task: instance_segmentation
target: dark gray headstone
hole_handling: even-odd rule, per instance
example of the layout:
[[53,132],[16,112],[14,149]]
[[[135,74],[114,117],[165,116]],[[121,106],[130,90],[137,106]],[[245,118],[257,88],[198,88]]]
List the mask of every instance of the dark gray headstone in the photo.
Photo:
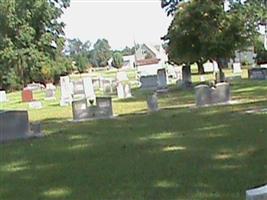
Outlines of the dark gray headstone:
[[28,137],[29,131],[29,124],[28,115],[27,111],[2,111],[4,112],[0,112],[0,142],[5,142],[11,140],[26,138]]
[[113,116],[112,99],[111,97],[96,97],[97,112],[97,116],[101,118],[111,117]]
[[166,89],[167,87],[167,77],[166,70],[164,69],[160,69],[157,71],[158,81],[158,89]]
[[73,118],[75,120],[79,120],[86,119],[90,117],[87,107],[87,100],[85,99],[79,99],[81,100],[76,100],[72,102],[72,106]]
[[224,83],[220,83],[216,84],[215,92],[213,93],[212,94],[212,103],[224,103],[229,102],[231,97],[230,96],[230,84],[225,82]]
[[158,111],[158,100],[157,95],[156,93],[152,94],[154,95],[148,96],[147,101],[147,105],[150,112],[153,112]]
[[267,78],[267,68],[251,68],[253,69],[249,69],[248,72],[249,79],[256,80],[266,80]]
[[211,103],[211,88],[210,90],[209,86],[205,85],[199,85],[195,87],[196,99],[196,105],[198,106],[202,106],[207,105]]
[[144,90],[156,90],[158,86],[158,76],[156,75],[151,75],[147,76],[141,76],[140,80],[141,84],[141,89]]

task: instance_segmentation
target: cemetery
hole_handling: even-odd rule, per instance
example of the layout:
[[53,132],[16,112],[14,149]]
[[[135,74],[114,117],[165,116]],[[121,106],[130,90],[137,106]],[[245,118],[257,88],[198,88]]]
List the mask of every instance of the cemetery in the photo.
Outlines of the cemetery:
[[229,1],[201,0],[180,1],[174,0],[147,1],[141,4],[141,1],[104,1],[83,1],[61,0],[36,0],[32,1],[4,0],[0,2],[0,194],[0,200],[185,200],[267,200],[267,17],[266,12],[267,4],[266,0]]
[[[20,120],[19,130],[15,126],[17,117],[7,117],[13,121],[7,123],[1,130],[1,140],[9,140],[0,145],[0,150],[5,156],[0,158],[1,181],[16,176],[16,185],[7,182],[3,184],[6,192],[0,192],[3,197],[17,198],[15,193],[11,194],[7,188],[18,187],[24,182],[23,177],[30,175],[35,177],[30,181],[26,181],[28,186],[36,188],[30,199],[36,199],[43,190],[38,184],[41,178],[48,187],[52,177],[58,178],[61,190],[72,191],[64,197],[79,198],[78,189],[85,189],[96,199],[101,197],[112,198],[118,195],[106,191],[96,192],[97,183],[102,183],[104,188],[112,190],[121,190],[124,186],[116,184],[118,179],[129,184],[136,178],[145,178],[146,182],[141,181],[136,183],[141,188],[150,183],[151,187],[146,191],[155,191],[167,199],[177,196],[181,198],[188,198],[186,188],[190,185],[203,192],[204,198],[215,195],[214,190],[220,195],[220,199],[244,199],[250,189],[265,182],[264,176],[253,172],[265,165],[266,139],[265,128],[266,112],[260,112],[246,113],[246,111],[266,108],[266,101],[267,87],[266,82],[249,79],[247,70],[242,70],[242,80],[234,80],[230,83],[219,83],[214,89],[208,85],[201,85],[200,76],[195,74],[191,76],[195,89],[188,89],[178,88],[174,81],[167,85],[169,91],[162,93],[155,90],[145,91],[137,85],[132,85],[131,92],[133,97],[129,99],[123,99],[115,93],[105,97],[104,92],[99,89],[89,89],[86,96],[81,86],[83,81],[76,84],[78,89],[68,89],[65,96],[61,92],[60,85],[56,86],[54,98],[46,101],[46,90],[33,91],[32,95],[35,100],[42,103],[42,109],[30,109],[27,102],[22,101],[20,92],[7,93],[8,101],[0,103],[0,110],[28,110],[28,119],[26,114],[24,121]],[[87,171],[89,177],[95,179],[95,184],[90,183],[87,177],[73,178],[67,178],[67,174],[73,174],[79,177],[81,168]],[[46,137],[36,140],[28,139],[28,132],[40,131],[41,124],[41,131]],[[144,191],[129,187],[126,191],[135,196],[144,195]],[[72,100],[69,105],[59,106],[63,96]],[[203,91],[201,95],[208,95],[197,104],[198,88]],[[222,106],[217,106],[218,102],[227,102],[235,99],[239,104],[226,104]],[[224,70],[227,77],[234,76],[232,69]],[[206,80],[214,80],[214,74],[204,74]],[[68,84],[76,80],[83,80],[83,78],[75,78],[70,75]],[[2,134],[12,124],[8,138]],[[110,185],[101,178],[103,175],[115,184]],[[177,185],[184,185],[179,192],[172,190]],[[20,197],[29,197],[28,192],[20,191]],[[213,105],[202,107],[201,101],[207,101]],[[135,71],[127,71],[130,81],[136,76],[131,75]],[[159,188],[167,188],[173,192],[166,193]],[[94,88],[93,81],[88,80],[90,88]],[[199,186],[204,180],[208,188]],[[60,176],[66,174],[66,178],[60,180]],[[126,198],[124,191],[120,196]],[[217,183],[216,179],[220,179],[221,184]],[[117,73],[113,72],[114,80]],[[188,120],[193,122],[188,126]],[[66,166],[66,160],[71,161]],[[56,191],[58,187],[51,188]],[[198,199],[202,196],[196,194]],[[34,166],[39,166],[38,171]],[[96,171],[100,167],[102,171]],[[247,181],[243,181],[245,175]],[[39,154],[44,155],[39,158]]]

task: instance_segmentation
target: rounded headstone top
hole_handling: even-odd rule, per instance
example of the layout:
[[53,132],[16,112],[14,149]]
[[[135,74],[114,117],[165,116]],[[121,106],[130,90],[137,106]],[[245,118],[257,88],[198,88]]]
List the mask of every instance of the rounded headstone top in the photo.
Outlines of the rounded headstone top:
[[204,84],[200,84],[200,85],[195,86],[195,89],[205,88],[209,88],[209,86]]
[[216,87],[220,86],[224,86],[227,85],[228,87],[229,83],[225,82],[220,82],[222,83],[218,83],[217,82]]

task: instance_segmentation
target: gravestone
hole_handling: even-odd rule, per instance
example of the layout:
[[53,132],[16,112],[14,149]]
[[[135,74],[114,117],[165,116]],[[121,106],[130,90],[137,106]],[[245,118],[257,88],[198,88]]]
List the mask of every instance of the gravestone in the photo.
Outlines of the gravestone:
[[64,76],[60,77],[61,94],[60,106],[65,106],[69,105],[72,101],[72,93],[73,89],[71,85],[70,80],[68,76]]
[[5,102],[7,102],[7,96],[5,91],[0,91],[0,103]]
[[152,95],[148,96],[147,101],[148,110],[151,112],[155,112],[159,110],[158,106],[158,102],[157,93],[156,92],[152,94],[154,95]]
[[214,73],[219,72],[219,67],[217,62],[215,61],[212,62],[213,66],[213,71]]
[[119,99],[129,98],[132,97],[131,93],[131,89],[129,85],[130,84],[124,84],[120,82],[119,84],[118,82],[117,89],[117,94]]
[[95,93],[93,83],[91,78],[89,77],[87,77],[83,79],[84,91],[86,99],[93,100],[95,100]]
[[221,83],[216,84],[215,92],[213,94],[212,92],[211,100],[212,98],[212,103],[224,103],[229,102],[231,97],[230,96],[230,84],[225,82]]
[[85,97],[84,84],[82,80],[76,80],[78,81],[73,81],[73,94],[74,98],[83,98]]
[[26,89],[28,89],[32,91],[37,91],[45,88],[44,87],[42,84],[38,83],[31,83],[27,85]]
[[201,75],[200,78],[200,82],[205,82],[206,80],[204,75]]
[[241,76],[242,74],[241,63],[233,63],[233,74],[237,76]]
[[96,119],[102,119],[114,117],[113,116],[112,100],[111,97],[96,97],[96,106],[92,105],[94,104],[88,106],[87,100],[85,99],[76,100],[72,102],[72,106],[73,120],[78,121]]
[[41,109],[42,107],[42,103],[39,101],[31,101],[33,102],[29,102],[29,108],[32,109]]
[[266,185],[252,189],[246,191],[246,200],[266,200],[267,198],[267,185]]
[[22,92],[22,102],[29,102],[33,101],[33,94],[31,90],[27,89],[24,88]]
[[124,88],[123,83],[118,83],[117,90],[117,92],[118,98],[123,99],[125,98]]
[[116,78],[117,82],[122,82],[129,81],[129,79],[126,72],[124,71],[119,71],[118,73],[117,71]]
[[203,64],[204,72],[206,73],[210,73],[214,72],[214,70],[213,63],[212,63],[208,61],[209,62],[207,62]]
[[75,100],[72,102],[72,106],[73,118],[75,120],[79,120],[86,119],[90,117],[89,114],[87,107],[87,100],[85,99],[81,99],[79,100]]
[[17,139],[26,138],[28,137],[29,129],[29,124],[28,115],[27,111],[4,111],[0,112],[0,143],[5,142],[11,140]]
[[164,69],[158,69],[157,73],[158,83],[157,89],[161,90],[162,89],[166,89],[167,87],[167,79],[166,70]]
[[51,83],[47,84],[46,85],[45,96],[45,100],[52,100],[56,99],[55,94],[56,96],[56,86],[55,86]]
[[267,68],[253,68],[248,70],[248,75],[249,79],[256,80],[266,80],[267,78]]
[[198,106],[202,106],[207,105],[211,103],[211,92],[210,88],[206,85],[199,85],[195,87],[196,99],[196,105]]
[[104,93],[105,94],[110,94],[114,92],[114,82],[116,81],[110,78],[104,78],[106,79],[102,79],[102,85]]
[[93,86],[94,90],[99,90],[100,88],[100,83],[99,78],[93,78],[92,81]]
[[112,99],[111,97],[96,97],[97,113],[97,117],[104,118],[108,118],[113,116]]
[[156,75],[150,75],[148,76],[142,76],[140,77],[141,87],[142,90],[156,90],[158,85],[158,76]]
[[132,97],[131,90],[131,88],[129,84],[125,84],[124,89],[125,94],[125,98],[129,98]]

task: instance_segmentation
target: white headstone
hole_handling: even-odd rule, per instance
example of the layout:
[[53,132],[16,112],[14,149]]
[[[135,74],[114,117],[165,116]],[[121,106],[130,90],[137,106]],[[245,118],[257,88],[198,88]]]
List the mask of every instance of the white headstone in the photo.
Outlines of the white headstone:
[[180,67],[176,67],[175,70],[177,80],[182,80],[182,68]]
[[213,63],[212,63],[208,61],[208,63],[207,61],[204,65],[203,63],[204,72],[208,73],[209,72],[213,72],[214,70],[214,68]]
[[126,97],[125,96],[124,87],[122,83],[118,83],[117,90],[117,92],[118,98],[122,99]]
[[126,72],[124,71],[119,71],[118,73],[117,71],[116,80],[119,82],[128,81],[129,79]]
[[205,76],[201,75],[200,78],[200,82],[205,82],[206,81]]
[[252,189],[246,191],[246,200],[266,200],[267,198],[267,185],[264,186]]
[[42,107],[42,103],[39,101],[31,101],[33,102],[29,102],[29,108],[32,109],[41,109]]
[[239,76],[242,72],[241,67],[241,63],[233,63],[233,73],[235,74],[239,74]]
[[219,70],[218,63],[215,61],[212,62],[213,66],[213,71],[214,73],[219,72]]
[[126,84],[124,88],[125,93],[125,97],[128,98],[132,97],[131,90],[131,88],[129,84]]
[[90,100],[94,100],[96,96],[95,97],[95,93],[93,83],[91,78],[89,77],[87,77],[83,79],[83,80],[84,87],[85,97]]
[[7,100],[6,92],[4,91],[0,91],[0,104],[2,102],[6,102]]
[[63,106],[69,105],[72,101],[73,86],[71,86],[70,80],[68,76],[63,76],[65,77],[60,77],[61,94],[61,96],[60,105]]
[[263,68],[267,68],[267,64],[261,64],[260,67]]

